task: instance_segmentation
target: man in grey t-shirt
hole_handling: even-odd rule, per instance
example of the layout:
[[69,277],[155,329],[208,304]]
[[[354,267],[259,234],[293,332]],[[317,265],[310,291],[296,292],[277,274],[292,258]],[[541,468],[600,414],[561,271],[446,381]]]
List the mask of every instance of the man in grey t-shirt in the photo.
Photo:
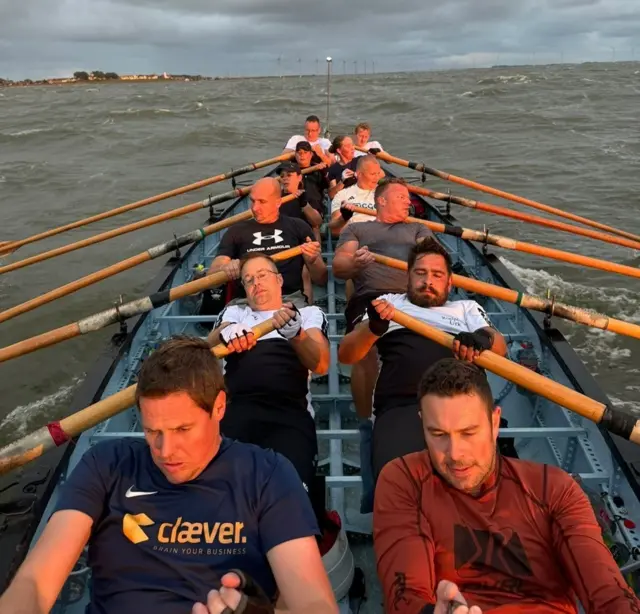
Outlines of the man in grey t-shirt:
[[[365,314],[372,300],[385,293],[402,293],[406,291],[408,280],[407,273],[375,262],[372,252],[406,261],[410,248],[425,237],[433,237],[433,233],[423,224],[406,222],[409,213],[410,197],[403,180],[391,179],[383,182],[376,189],[374,197],[377,217],[373,221],[350,223],[341,233],[333,261],[333,270],[335,277],[354,280],[355,291],[348,301],[345,313],[348,334]],[[353,365],[351,375],[352,396],[358,415],[367,419],[372,413],[372,397],[378,370],[376,351],[374,347],[361,362]]]

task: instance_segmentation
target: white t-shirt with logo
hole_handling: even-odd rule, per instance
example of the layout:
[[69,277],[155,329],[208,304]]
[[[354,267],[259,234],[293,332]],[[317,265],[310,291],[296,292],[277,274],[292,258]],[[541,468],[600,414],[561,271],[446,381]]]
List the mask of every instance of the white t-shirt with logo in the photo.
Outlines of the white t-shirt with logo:
[[[302,135],[293,135],[288,141],[284,149],[295,150],[297,143],[308,140]],[[311,146],[313,147],[318,144],[320,145],[323,150],[327,153],[332,144],[330,140],[325,138],[320,138],[314,141],[309,141]]]
[[[357,206],[375,211],[375,207],[374,198],[375,188],[368,190],[360,188],[356,183],[354,185],[339,191],[332,200],[331,209],[331,215],[340,209],[342,203],[348,203]],[[355,213],[346,223],[370,221],[375,220],[375,215],[372,216],[360,213]]]
[[[381,145],[378,141],[370,141],[365,144],[364,148],[366,149],[375,148],[380,149],[381,151],[385,151]],[[366,153],[358,150],[355,150],[355,157],[366,155]]]

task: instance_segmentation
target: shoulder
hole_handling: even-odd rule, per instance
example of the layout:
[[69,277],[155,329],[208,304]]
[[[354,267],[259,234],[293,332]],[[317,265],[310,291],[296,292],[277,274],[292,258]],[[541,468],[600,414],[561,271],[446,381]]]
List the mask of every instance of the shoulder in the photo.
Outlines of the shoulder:
[[565,494],[583,492],[576,480],[564,470],[557,466],[513,458],[501,457],[501,473],[505,476],[516,478],[524,490],[534,496],[545,505],[550,505],[561,500]]
[[308,223],[304,220],[300,218],[296,217],[281,216],[280,220],[286,220],[285,225],[289,225],[289,227],[302,237],[311,236],[311,229]]
[[384,294],[379,296],[378,298],[386,301],[398,307],[405,305],[410,302],[406,293],[399,294],[395,293]]
[[302,317],[304,329],[314,328],[318,328],[325,333],[328,327],[328,323],[326,315],[319,307],[312,305],[299,309]]
[[300,481],[297,473],[289,461],[281,454],[270,449],[264,449],[257,445],[231,440],[227,448],[228,455],[235,465],[239,464],[251,470],[254,479],[259,492],[263,492],[265,488],[285,488],[292,481],[299,486]]
[[299,142],[303,139],[302,135],[294,135],[290,137],[285,146],[285,149],[294,149],[298,142]]
[[433,475],[430,459],[427,451],[420,451],[403,456],[395,459],[384,466],[380,474],[376,488],[376,496],[378,496],[378,490],[381,488],[383,493],[390,493],[402,491],[419,493],[421,484],[428,480]]
[[122,439],[102,441],[92,446],[85,454],[93,457],[97,462],[104,463],[117,463],[134,459],[144,457],[148,454],[148,447],[145,441],[131,438],[122,438]]
[[218,326],[219,324],[226,322],[240,323],[252,310],[246,305],[231,305],[225,307],[220,313],[216,321]]

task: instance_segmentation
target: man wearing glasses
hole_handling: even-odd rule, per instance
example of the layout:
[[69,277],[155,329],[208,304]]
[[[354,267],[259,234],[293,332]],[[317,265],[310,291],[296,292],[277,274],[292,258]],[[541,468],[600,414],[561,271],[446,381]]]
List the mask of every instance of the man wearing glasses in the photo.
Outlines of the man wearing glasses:
[[[223,342],[233,351],[225,360],[225,380],[228,391],[227,411],[220,425],[225,436],[265,448],[270,448],[288,458],[297,470],[307,489],[314,478],[317,452],[317,441],[314,420],[314,411],[310,402],[309,386],[311,374],[327,374],[330,357],[326,315],[317,306],[308,306],[298,309],[291,303],[284,303],[282,295],[283,278],[272,260],[265,253],[249,253],[240,260],[240,279],[247,295],[247,304],[227,306],[220,314],[208,339],[210,346]],[[274,319],[277,329],[257,340],[250,329],[270,318]]]

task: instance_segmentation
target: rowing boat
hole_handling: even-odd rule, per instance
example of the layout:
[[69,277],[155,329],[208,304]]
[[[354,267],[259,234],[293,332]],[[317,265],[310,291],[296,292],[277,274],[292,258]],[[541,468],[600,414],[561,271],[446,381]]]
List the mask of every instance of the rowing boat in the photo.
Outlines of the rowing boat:
[[[496,402],[501,405],[506,423],[500,434],[501,450],[521,458],[556,465],[575,475],[592,500],[617,561],[632,587],[637,588],[636,574],[640,568],[640,536],[634,528],[640,523],[640,449],[573,413],[504,379],[488,374]],[[369,424],[359,422],[353,409],[349,385],[349,368],[337,363],[337,346],[344,333],[345,286],[342,281],[334,278],[330,270],[328,286],[314,288],[315,303],[328,314],[331,363],[329,373],[311,381],[320,451],[319,472],[325,476],[328,508],[339,512],[357,570],[348,569],[351,591],[340,601],[341,611],[381,612],[382,598],[376,576],[371,537],[372,520],[366,497],[368,468],[361,463],[360,444],[369,433]],[[82,434],[74,445],[63,445],[33,463],[0,479],[0,593],[44,527],[57,499],[60,484],[89,447],[108,438],[143,437],[135,408],[130,408]],[[222,304],[222,295],[213,290],[200,297],[187,297],[123,322],[88,374],[69,408],[73,412],[134,384],[141,362],[162,340],[179,333],[205,336]],[[455,288],[452,299],[472,298],[479,302],[508,342],[510,359],[603,403],[610,402],[554,323],[553,317]],[[522,292],[522,285],[487,246],[479,247],[457,236],[438,236],[453,258],[455,273]],[[183,253],[176,251],[150,283],[149,293],[167,290],[187,282],[213,261],[223,231],[205,237]],[[84,553],[68,580],[53,611],[59,614],[82,613],[88,599],[89,570]],[[453,225],[457,222],[446,207],[416,195],[412,197],[427,220]],[[221,220],[246,210],[249,203],[246,195],[215,215]],[[330,266],[336,241],[327,234],[323,242],[323,255]],[[367,600],[361,600],[363,584],[366,590]]]

